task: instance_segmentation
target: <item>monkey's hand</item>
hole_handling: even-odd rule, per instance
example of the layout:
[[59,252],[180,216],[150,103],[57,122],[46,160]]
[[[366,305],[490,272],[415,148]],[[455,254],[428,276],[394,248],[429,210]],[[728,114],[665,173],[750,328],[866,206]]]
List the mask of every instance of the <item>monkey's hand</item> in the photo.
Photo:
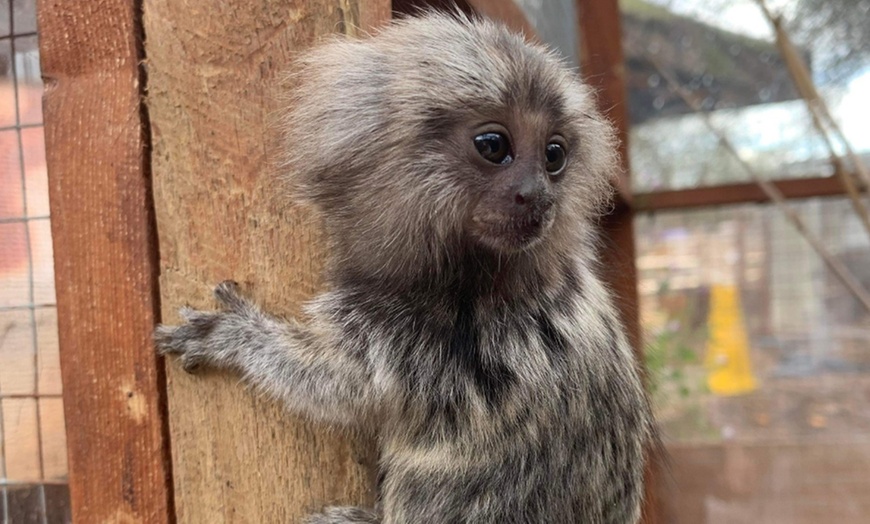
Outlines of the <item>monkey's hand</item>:
[[237,283],[225,280],[214,289],[214,296],[226,310],[212,312],[200,311],[187,307],[181,308],[180,314],[187,323],[177,326],[160,325],[156,328],[154,336],[156,346],[159,353],[164,354],[178,355],[185,371],[192,373],[204,367],[211,367],[224,369],[238,367],[239,361],[250,348],[250,340],[245,338],[245,333],[267,319],[258,307],[240,294]]
[[366,416],[377,402],[369,367],[362,352],[336,337],[329,325],[321,322],[312,328],[295,321],[286,321],[265,313],[255,304],[240,294],[234,282],[223,282],[216,287],[214,295],[224,307],[223,311],[207,312],[182,307],[181,314],[187,322],[179,326],[158,326],[155,332],[155,341],[159,354],[179,355],[184,369],[190,373],[204,367],[233,370],[241,373],[247,382],[270,395],[285,402],[291,409],[325,421],[344,424],[353,423]]

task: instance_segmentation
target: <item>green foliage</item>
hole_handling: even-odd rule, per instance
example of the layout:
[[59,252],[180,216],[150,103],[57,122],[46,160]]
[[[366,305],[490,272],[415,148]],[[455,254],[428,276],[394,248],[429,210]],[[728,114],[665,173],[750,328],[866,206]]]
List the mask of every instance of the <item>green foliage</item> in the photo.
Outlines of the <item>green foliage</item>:
[[649,338],[644,355],[648,376],[648,385],[659,419],[669,436],[680,438],[714,437],[718,434],[706,415],[705,405],[709,395],[703,358],[708,332],[706,324],[707,294],[700,290],[682,291],[672,291],[667,281],[662,281],[657,294],[657,310],[663,314],[662,323]]
[[663,382],[677,383],[681,386],[688,379],[684,371],[684,367],[701,364],[696,350],[692,349],[683,339],[689,338],[686,333],[678,329],[673,331],[666,329],[658,334],[648,345],[645,352],[645,364],[650,376],[650,388],[655,393]]

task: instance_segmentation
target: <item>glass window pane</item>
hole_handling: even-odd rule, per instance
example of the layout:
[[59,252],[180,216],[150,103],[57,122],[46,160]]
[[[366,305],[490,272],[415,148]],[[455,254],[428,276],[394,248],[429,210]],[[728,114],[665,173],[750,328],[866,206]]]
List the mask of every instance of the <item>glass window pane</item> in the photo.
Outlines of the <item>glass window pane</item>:
[[[15,130],[0,131],[0,189],[0,219],[20,218],[24,215],[22,179],[20,167],[20,158],[18,150],[18,137]],[[0,96],[2,96],[2,88],[0,88]]]
[[42,103],[43,83],[41,77],[39,58],[38,40],[36,36],[15,38],[15,58],[16,74],[18,82],[18,98],[20,122],[25,125],[41,124],[42,120]]
[[23,153],[26,191],[27,195],[27,211],[29,217],[46,217],[50,214],[48,195],[48,181],[46,165],[44,131],[43,126],[27,128],[21,129],[21,137]]
[[66,445],[59,357],[52,246],[50,227],[44,133],[41,125],[43,84],[40,76],[38,41],[36,37],[36,0],[0,0],[0,440],[0,521],[21,522],[69,523],[71,519],[67,472]]
[[33,264],[32,284],[33,288],[33,303],[37,305],[55,304],[55,291],[53,249],[50,224],[49,220],[32,220],[28,224],[31,246],[31,253]]
[[67,461],[63,402],[61,398],[39,398],[41,439],[42,447],[41,451],[44,467],[44,475],[42,480],[53,481],[64,481],[67,476]]
[[37,412],[37,402],[35,398],[6,398],[1,401],[6,455],[6,473],[9,480],[17,483],[38,482],[42,479],[40,460],[39,438]]
[[20,306],[28,304],[30,300],[29,291],[29,280],[26,235],[26,226],[23,222],[0,223],[0,271],[0,307]]
[[[629,142],[634,191],[641,192],[686,188],[749,181],[747,173],[720,147],[715,136],[671,88],[666,77],[671,76],[699,100],[718,128],[725,131],[744,159],[767,178],[819,177],[832,174],[828,150],[812,125],[804,102],[799,98],[764,15],[753,0],[621,0],[631,125]],[[808,62],[820,92],[838,119],[853,147],[867,155],[870,151],[870,132],[865,115],[870,113],[865,93],[870,85],[870,24],[866,23],[868,2],[822,2],[815,0],[770,3],[784,18],[802,57]]]
[[4,395],[35,395],[35,348],[29,310],[23,310],[0,311],[0,360],[3,364],[0,368],[0,391]]
[[53,307],[35,309],[35,318],[37,330],[37,342],[39,358],[38,383],[38,390],[40,395],[50,395],[59,396],[62,391],[62,385],[60,372],[57,315],[57,310]]
[[[870,499],[857,493],[869,493],[870,431],[870,315],[836,278],[791,225],[770,205],[749,205],[706,210],[661,213],[639,217],[636,223],[641,312],[650,382],[657,418],[663,430],[672,468],[658,487],[668,522],[689,523],[764,522],[862,522],[870,512]],[[870,290],[870,242],[845,198],[807,200],[792,204],[808,226],[866,287]]]

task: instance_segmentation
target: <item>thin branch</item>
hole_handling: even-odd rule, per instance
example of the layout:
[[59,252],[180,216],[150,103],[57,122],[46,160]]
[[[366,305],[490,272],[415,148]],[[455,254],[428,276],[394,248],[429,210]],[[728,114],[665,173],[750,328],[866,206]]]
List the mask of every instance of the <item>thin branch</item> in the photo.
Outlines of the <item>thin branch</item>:
[[807,241],[814,250],[835,275],[866,309],[870,312],[870,295],[851,271],[830,253],[819,238],[809,230],[797,212],[787,204],[785,197],[773,183],[766,179],[747,162],[742,157],[724,132],[713,123],[708,112],[703,110],[701,104],[694,95],[681,86],[678,81],[651,56],[647,57],[661,76],[668,84],[670,89],[676,94],[695,112],[702,117],[703,122],[718,139],[721,146],[731,154],[793,226]]
[[801,55],[797,50],[783,26],[781,17],[773,15],[766,5],[765,0],[755,0],[775,32],[777,45],[799,93],[805,102],[815,127],[823,139],[829,151],[837,175],[843,183],[854,209],[870,236],[870,213],[861,200],[861,195],[850,173],[845,168],[842,158],[836,151],[831,140],[829,128],[835,133],[845,149],[854,169],[865,185],[865,190],[870,190],[870,174],[862,160],[855,152],[839,126],[832,116],[824,100],[817,91],[808,67]]

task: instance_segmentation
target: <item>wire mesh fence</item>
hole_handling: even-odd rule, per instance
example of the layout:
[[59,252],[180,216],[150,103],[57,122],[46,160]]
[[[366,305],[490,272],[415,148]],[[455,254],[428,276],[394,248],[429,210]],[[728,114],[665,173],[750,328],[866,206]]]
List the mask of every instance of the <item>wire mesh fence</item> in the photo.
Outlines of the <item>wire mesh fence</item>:
[[[636,221],[638,279],[646,365],[657,417],[670,455],[670,469],[657,477],[656,489],[664,522],[695,524],[865,522],[870,511],[870,408],[870,315],[859,299],[870,286],[870,243],[854,204],[842,197],[791,201],[787,203],[806,230],[802,235],[774,205],[745,205],[643,214]],[[830,150],[813,125],[806,104],[796,89],[768,21],[756,0],[621,0],[627,83],[632,126],[629,141],[634,190],[690,194],[686,190],[758,180],[825,179],[835,173]],[[864,1],[833,2],[768,0],[766,4],[781,15],[820,93],[857,155],[870,158],[866,118],[866,86],[870,78],[866,17],[870,4]],[[700,108],[678,94],[686,90]],[[708,120],[727,140],[709,130]],[[839,155],[844,144],[836,143],[832,149]],[[854,279],[844,279],[840,266]],[[820,254],[831,255],[826,265]]]
[[58,355],[57,324],[54,293],[53,263],[41,105],[42,85],[40,77],[35,0],[2,0],[0,4],[0,520],[4,523],[57,523],[70,521],[64,421]]
[[[821,523],[820,515],[838,522],[864,522],[870,510],[870,478],[866,474],[870,461],[870,314],[829,270],[801,236],[771,204],[649,214],[637,218],[639,288],[646,360],[657,417],[671,456],[672,468],[658,486],[668,522],[730,523],[734,522]],[[806,224],[866,287],[870,287],[870,249],[863,229],[845,197],[807,200],[791,203]]]

